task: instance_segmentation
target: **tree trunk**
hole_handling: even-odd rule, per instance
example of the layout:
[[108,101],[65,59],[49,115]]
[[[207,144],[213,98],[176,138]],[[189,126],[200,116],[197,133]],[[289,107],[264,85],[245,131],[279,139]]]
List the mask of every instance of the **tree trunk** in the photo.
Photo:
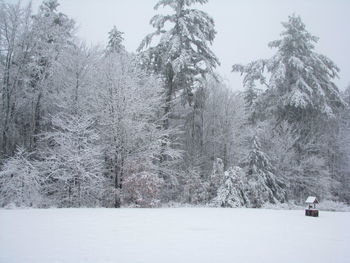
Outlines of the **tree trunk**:
[[116,157],[115,163],[114,174],[115,172],[114,183],[115,197],[114,204],[114,208],[120,208],[121,204],[119,186],[119,171],[118,162],[117,164],[118,160]]
[[[165,98],[164,117],[163,126],[164,130],[168,130],[170,125],[169,122],[171,109],[171,105],[173,93],[173,81],[174,73],[171,65],[167,65],[166,79],[165,92]],[[163,163],[167,158],[164,153],[164,149],[166,145],[167,144],[163,142],[161,146],[162,146],[160,152],[160,163]],[[167,139],[167,136],[165,136],[165,139]]]
[[121,202],[120,195],[123,185],[123,174],[124,158],[123,154],[117,154],[117,156],[115,162],[115,176],[114,180],[115,196],[115,200],[114,207],[116,208],[120,208],[121,206]]
[[10,69],[11,57],[10,52],[7,56],[6,60],[6,64],[4,72],[3,85],[3,92],[2,96],[3,104],[3,109],[4,117],[3,121],[2,142],[2,154],[6,155],[8,152],[8,138],[9,128],[10,108],[11,101],[10,88]]
[[166,80],[167,78],[165,88],[166,89],[165,94],[166,95],[165,99],[164,118],[163,127],[166,131],[169,127],[169,115],[171,111],[171,104],[173,92],[173,80],[174,74],[171,65],[167,65]]

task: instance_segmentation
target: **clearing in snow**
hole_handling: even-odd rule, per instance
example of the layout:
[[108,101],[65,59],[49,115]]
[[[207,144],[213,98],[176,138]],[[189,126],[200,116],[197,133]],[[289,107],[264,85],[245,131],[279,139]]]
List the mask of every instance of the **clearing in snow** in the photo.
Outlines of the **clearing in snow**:
[[285,262],[309,262],[326,263],[349,262],[350,256],[350,213],[321,211],[319,218],[304,217],[304,211],[298,210],[291,211],[281,210],[248,209],[184,208],[173,208],[171,209],[48,209],[0,210],[0,262],[13,263],[51,263],[55,262],[64,263],[136,263],[141,262],[164,263],[174,262],[179,263],[260,262],[276,263]]

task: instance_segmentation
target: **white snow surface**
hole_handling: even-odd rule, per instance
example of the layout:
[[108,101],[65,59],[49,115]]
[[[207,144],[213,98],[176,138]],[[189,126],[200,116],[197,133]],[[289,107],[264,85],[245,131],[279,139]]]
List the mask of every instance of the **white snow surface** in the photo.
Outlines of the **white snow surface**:
[[313,203],[317,200],[316,197],[312,196],[309,196],[305,202],[305,203],[312,204]]
[[81,262],[106,263],[172,262],[183,263],[257,262],[285,262],[328,262],[349,262],[350,256],[350,212],[328,212],[320,211],[320,218],[305,217],[303,210],[231,209],[209,208],[163,208],[161,209],[46,209],[0,210],[0,262],[5,263],[77,263]]

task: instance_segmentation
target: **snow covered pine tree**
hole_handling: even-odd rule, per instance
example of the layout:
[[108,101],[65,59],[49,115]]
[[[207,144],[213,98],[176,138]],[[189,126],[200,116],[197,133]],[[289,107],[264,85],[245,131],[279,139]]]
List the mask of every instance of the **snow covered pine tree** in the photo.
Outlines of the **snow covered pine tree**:
[[245,176],[244,171],[239,167],[233,167],[226,171],[225,171],[222,185],[219,187],[217,195],[213,202],[216,206],[223,207],[241,207],[245,205],[249,205],[249,200],[248,200],[244,191],[244,185],[243,181]]
[[[213,19],[204,12],[196,9],[186,8],[194,4],[205,4],[208,0],[160,0],[155,7],[157,10],[160,6],[169,7],[176,12],[170,15],[155,15],[151,20],[151,25],[157,30],[146,36],[137,51],[141,51],[149,47],[141,54],[149,68],[162,76],[164,83],[164,91],[166,104],[164,111],[164,127],[169,128],[169,114],[171,110],[172,101],[176,93],[181,92],[185,102],[191,103],[193,96],[193,89],[207,73],[211,73],[219,62],[215,55],[208,47],[208,43],[212,43],[216,33]],[[160,35],[159,43],[155,46],[151,46],[153,38]],[[175,25],[167,30],[166,23]]]
[[[184,105],[193,103],[194,92],[201,84],[203,79],[208,73],[212,73],[214,69],[219,63],[217,58],[209,48],[209,44],[213,42],[216,32],[214,28],[214,21],[209,15],[202,11],[189,7],[195,4],[205,4],[208,0],[159,0],[154,9],[161,7],[169,8],[174,12],[169,15],[155,15],[150,22],[156,31],[146,36],[138,49],[144,67],[161,77],[163,88],[162,92],[164,103],[163,108],[163,122],[162,126],[166,130],[173,128],[175,125],[170,121],[174,119],[174,105],[181,100]],[[165,184],[170,186],[169,191],[173,191],[172,182],[176,182],[176,178],[167,176],[163,176],[165,180]],[[164,136],[164,140],[172,142],[178,141],[180,136],[178,134],[171,138]],[[167,156],[163,154],[163,149],[160,154],[161,158],[160,163],[167,161]],[[152,43],[154,39],[159,39],[158,43]],[[172,147],[177,148],[172,144]]]
[[254,207],[260,207],[266,203],[270,203],[274,204],[280,202],[284,202],[286,197],[284,188],[284,184],[278,179],[274,173],[274,169],[272,165],[268,156],[261,150],[261,146],[257,136],[254,136],[251,141],[251,149],[245,162],[243,166],[246,173],[246,179],[244,183],[244,191],[246,194],[249,201],[249,206]]
[[[344,103],[340,96],[338,89],[332,81],[337,76],[338,68],[329,58],[314,51],[314,44],[318,39],[307,31],[300,17],[294,15],[289,17],[288,22],[282,23],[285,29],[281,34],[283,38],[269,43],[269,47],[278,49],[277,53],[271,58],[254,61],[245,66],[239,64],[233,65],[233,71],[237,71],[244,75],[244,86],[247,88],[253,87],[255,81],[259,81],[268,89],[262,95],[259,102],[264,104],[274,115],[279,123],[286,120],[293,124],[299,131],[310,132],[310,122],[319,121],[318,116],[333,117]],[[267,74],[264,74],[266,69]]]
[[[333,80],[337,75],[339,69],[330,59],[323,55],[316,53],[314,44],[318,42],[318,38],[310,34],[299,16],[291,15],[286,22],[282,23],[284,30],[281,34],[282,38],[269,43],[269,47],[278,49],[276,53],[271,59],[261,59],[245,65],[235,64],[232,71],[237,71],[244,75],[243,85],[248,89],[256,88],[254,83],[258,81],[265,88],[255,100],[252,116],[259,116],[261,121],[269,118],[272,123],[271,132],[283,133],[282,126],[288,123],[293,131],[292,136],[296,139],[292,149],[296,153],[294,161],[298,164],[293,173],[293,178],[289,178],[294,194],[293,199],[304,200],[308,194],[316,191],[321,195],[326,197],[329,192],[329,184],[331,169],[332,150],[334,146],[332,140],[328,139],[335,131],[335,125],[331,123],[345,105]],[[312,186],[314,181],[319,182]]]

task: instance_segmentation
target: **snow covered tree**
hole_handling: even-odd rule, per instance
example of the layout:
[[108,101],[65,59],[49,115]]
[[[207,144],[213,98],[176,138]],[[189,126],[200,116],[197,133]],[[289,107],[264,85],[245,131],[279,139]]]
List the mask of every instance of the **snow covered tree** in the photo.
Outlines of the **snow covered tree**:
[[346,88],[343,94],[344,100],[347,104],[349,107],[350,105],[350,83]]
[[308,142],[303,145],[304,152],[302,159],[294,146],[298,138],[293,132],[292,128],[286,121],[280,124],[278,131],[274,131],[273,128],[274,123],[272,122],[265,121],[263,127],[260,123],[259,139],[265,144],[264,150],[269,157],[274,167],[279,180],[283,182],[285,185],[286,196],[288,201],[293,201],[297,203],[302,204],[309,195],[317,195],[319,199],[330,198],[331,182],[326,160],[325,155],[315,154],[315,152],[321,151],[318,143],[312,142]]
[[336,169],[336,173],[335,176],[337,180],[338,184],[332,189],[336,198],[349,204],[350,202],[350,165],[349,167],[350,159],[350,84],[345,90],[343,94],[343,99],[348,105],[343,111],[338,118],[339,131],[337,134],[335,139],[337,147],[336,155],[335,156],[333,169]]
[[[259,101],[267,111],[272,113],[279,123],[283,121],[287,121],[293,125],[301,134],[304,139],[311,133],[314,132],[313,128],[320,120],[334,117],[339,111],[344,104],[339,94],[338,89],[332,80],[337,77],[339,69],[330,59],[323,55],[316,53],[314,44],[318,42],[318,38],[310,34],[299,16],[291,15],[288,20],[288,22],[281,23],[285,29],[281,34],[282,39],[270,42],[268,47],[277,48],[277,52],[272,58],[259,60],[252,62],[245,66],[237,64],[233,66],[233,71],[237,71],[244,75],[244,86],[250,90],[255,84],[255,81],[259,81],[266,89]],[[255,110],[259,111],[259,107]]]
[[275,173],[275,169],[271,163],[270,159],[265,152],[261,151],[261,146],[259,140],[255,135],[251,141],[251,148],[246,160],[243,164],[244,169],[246,173],[246,183],[245,189],[246,195],[249,201],[250,206],[255,207],[260,207],[266,203],[273,203],[284,202],[286,197],[285,186],[280,179],[276,177]]
[[31,61],[32,39],[30,32],[32,23],[31,18],[31,7],[29,5],[23,9],[20,3],[14,4],[0,2],[0,78],[1,82],[0,101],[0,130],[1,134],[0,139],[0,154],[4,156],[12,156],[16,149],[18,143],[27,147],[27,133],[29,129],[24,129],[30,118],[28,112],[27,104],[24,100],[28,95],[26,92],[26,68]]
[[84,115],[75,115],[62,113],[56,115],[52,119],[53,130],[43,134],[41,140],[40,169],[46,179],[44,191],[51,200],[50,204],[62,207],[96,206],[100,204],[102,195],[102,189],[104,181],[103,172],[103,153],[99,143],[100,139],[95,127],[97,122],[91,117]]
[[122,43],[124,39],[123,36],[124,33],[118,30],[116,26],[114,26],[112,30],[108,33],[108,40],[107,51],[108,53],[112,53],[114,52],[119,53],[125,50],[125,48]]
[[233,167],[224,173],[223,184],[219,187],[218,192],[216,197],[213,201],[213,204],[220,207],[241,207],[249,204],[249,200],[248,200],[244,191],[244,183],[243,183],[245,175],[243,170],[239,167]]
[[298,179],[303,181],[303,177],[300,173],[299,165],[297,161],[297,153],[294,148],[296,137],[293,133],[291,126],[286,121],[280,124],[278,132],[273,130],[274,121],[270,120],[259,123],[259,130],[258,135],[261,142],[264,142],[265,147],[264,148],[266,153],[269,157],[275,168],[276,173],[282,181],[286,183],[286,188],[285,188],[287,195],[289,201],[295,199],[296,193],[298,191],[295,183]]
[[31,159],[31,155],[24,148],[18,147],[14,156],[6,160],[0,170],[0,206],[3,207],[9,205],[13,205],[17,207],[35,207],[40,206],[41,198],[41,179],[39,171]]
[[45,116],[50,105],[46,100],[52,86],[50,81],[53,71],[53,67],[62,50],[67,46],[74,26],[73,21],[63,14],[57,11],[58,4],[56,0],[43,1],[37,14],[33,16],[30,4],[23,8],[19,0],[18,4],[0,3],[0,50],[2,90],[2,95],[0,101],[1,108],[0,125],[1,132],[0,141],[3,155],[13,155],[17,143],[29,149],[35,149],[37,135],[48,126]]
[[[161,6],[170,8],[175,12],[169,15],[155,15],[151,20],[151,25],[157,30],[146,36],[139,47],[138,51],[146,50],[142,54],[147,67],[157,73],[161,75],[164,83],[165,104],[164,113],[165,117],[163,126],[167,129],[169,126],[169,113],[171,112],[172,102],[176,94],[181,93],[185,102],[192,103],[194,89],[200,85],[202,79],[207,73],[211,73],[218,63],[218,59],[209,48],[208,44],[212,43],[216,33],[213,19],[204,12],[196,9],[188,8],[194,4],[204,4],[208,0],[160,0],[154,8],[157,9]],[[152,41],[156,36],[160,36],[159,42],[152,47]],[[168,24],[173,25],[168,28]]]
[[[159,14],[154,16],[150,22],[156,31],[145,37],[138,49],[142,65],[150,71],[160,76],[163,85],[162,98],[165,102],[162,106],[163,121],[162,125],[165,130],[180,126],[184,132],[168,138],[164,137],[164,140],[168,140],[172,143],[171,147],[176,148],[174,141],[181,143],[180,149],[184,150],[184,160],[187,164],[180,166],[184,169],[178,174],[196,167],[203,167],[203,159],[201,155],[201,149],[203,145],[202,119],[204,96],[204,80],[209,74],[213,74],[213,70],[219,64],[218,60],[210,48],[216,34],[213,20],[207,13],[191,7],[197,4],[205,4],[208,0],[159,0],[154,9],[162,7],[171,9],[172,13],[163,15]],[[168,160],[165,155],[161,152],[161,162]],[[175,177],[171,181],[176,182]]]
[[[111,180],[110,196],[114,196],[113,204],[108,206],[121,207],[124,181],[131,178],[129,185],[136,180],[138,174],[148,175],[140,178],[152,178],[162,173],[164,181],[162,191],[169,186],[166,176],[173,176],[173,171],[169,165],[176,159],[180,157],[179,151],[170,147],[170,139],[171,129],[164,130],[162,126],[162,119],[159,112],[162,105],[162,97],[160,93],[160,83],[156,78],[149,76],[138,65],[135,57],[127,53],[120,53],[114,52],[105,57],[102,61],[97,76],[99,88],[98,93],[98,109],[107,166],[110,172],[108,173]],[[167,161],[160,162],[160,153],[167,157]],[[165,193],[170,196],[170,189]]]
[[34,121],[32,129],[33,133],[31,144],[31,148],[35,148],[37,135],[42,131],[41,127],[43,120],[42,116],[45,112],[44,103],[48,93],[53,92],[48,88],[52,86],[52,79],[53,67],[62,52],[62,50],[68,46],[72,37],[72,33],[74,28],[74,21],[70,19],[64,14],[58,11],[58,0],[45,0],[40,6],[37,14],[33,16],[33,39],[34,45],[32,58],[33,58],[28,69],[30,76],[30,85],[32,92],[33,108],[32,117]]
[[222,159],[225,171],[228,167],[237,166],[244,155],[244,150],[242,146],[243,137],[246,133],[245,131],[246,115],[244,109],[244,102],[242,94],[233,91],[228,87],[213,80],[208,82],[206,103],[205,103],[203,115],[203,145],[202,149],[205,160],[205,171],[210,171],[212,167],[212,163],[218,158]]
[[290,178],[290,187],[288,190],[294,192],[293,199],[299,203],[303,203],[308,196],[313,195],[317,195],[321,199],[329,200],[333,198],[331,190],[332,183],[337,183],[331,177],[327,165],[327,160],[320,155],[316,155],[311,152],[318,148],[318,145],[309,144],[305,147],[310,153],[305,155],[304,158],[297,163],[294,168],[294,172],[293,177]]
[[[281,39],[269,43],[269,47],[278,49],[276,53],[271,59],[261,59],[245,65],[233,65],[233,71],[237,71],[244,75],[244,85],[248,90],[256,87],[257,82],[263,86],[253,105],[251,116],[254,116],[254,122],[268,120],[271,124],[270,128],[272,133],[276,134],[276,137],[283,136],[283,127],[289,124],[294,143],[290,152],[294,157],[291,161],[296,169],[294,176],[298,180],[298,184],[290,177],[290,185],[294,187],[294,198],[302,200],[307,191],[313,191],[311,185],[314,180],[325,183],[320,188],[320,195],[326,196],[325,190],[329,188],[329,175],[335,179],[334,160],[337,150],[335,143],[335,138],[338,130],[337,117],[345,106],[344,102],[334,81],[338,76],[339,69],[329,58],[316,52],[315,48],[318,38],[309,33],[299,16],[291,15],[287,22],[282,23],[284,30],[281,34]],[[311,180],[310,174],[315,177]]]
[[97,47],[88,47],[84,42],[76,40],[68,47],[63,50],[53,69],[55,73],[52,77],[52,83],[50,93],[46,95],[45,103],[49,104],[51,108],[47,109],[49,114],[54,114],[60,111],[71,114],[87,114],[85,113],[95,114],[97,105],[96,100],[97,87],[96,83],[95,72],[99,62],[103,54]]

